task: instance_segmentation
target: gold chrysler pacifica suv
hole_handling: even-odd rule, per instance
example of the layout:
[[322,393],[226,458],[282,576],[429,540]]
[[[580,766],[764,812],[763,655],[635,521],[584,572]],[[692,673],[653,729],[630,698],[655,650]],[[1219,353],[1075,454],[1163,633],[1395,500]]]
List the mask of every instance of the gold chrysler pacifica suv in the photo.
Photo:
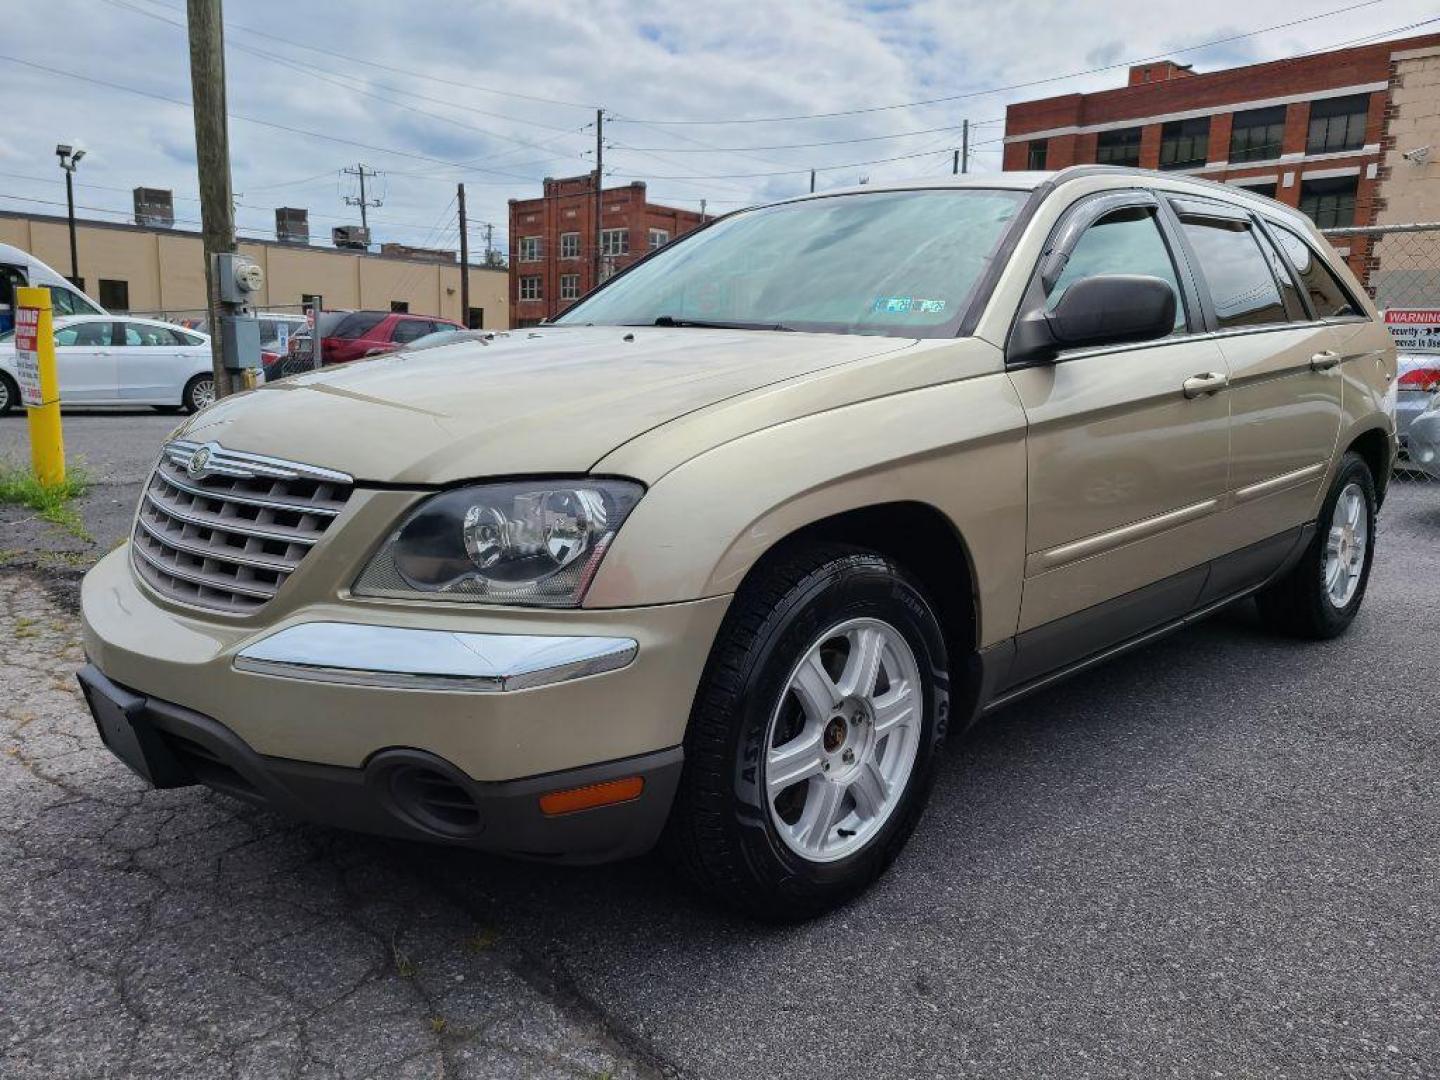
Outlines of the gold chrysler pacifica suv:
[[733,213],[649,255],[540,328],[344,365],[225,399],[188,420],[162,448],[125,546],[102,559],[83,583],[86,665],[79,677],[106,745],[155,787],[199,784],[317,822],[552,861],[597,862],[660,848],[699,887],[763,918],[805,918],[855,895],[893,860],[922,813],[948,730],[1248,595],[1274,630],[1315,639],[1343,633],[1363,599],[1393,455],[1395,350],[1368,297],[1312,225],[1292,209],[1237,189],[1172,175],[1083,166],[814,195]]

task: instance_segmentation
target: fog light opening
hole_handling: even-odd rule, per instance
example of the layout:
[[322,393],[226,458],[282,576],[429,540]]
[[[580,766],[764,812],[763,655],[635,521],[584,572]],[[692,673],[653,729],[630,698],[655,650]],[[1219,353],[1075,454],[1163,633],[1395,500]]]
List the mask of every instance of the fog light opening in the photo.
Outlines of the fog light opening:
[[452,778],[435,769],[412,765],[402,765],[391,770],[388,779],[392,804],[402,814],[423,828],[440,834],[459,837],[475,835],[482,830],[483,824],[479,807],[470,793]]
[[585,786],[551,792],[540,797],[539,804],[542,812],[547,816],[556,816],[635,800],[643,793],[644,779],[638,775]]

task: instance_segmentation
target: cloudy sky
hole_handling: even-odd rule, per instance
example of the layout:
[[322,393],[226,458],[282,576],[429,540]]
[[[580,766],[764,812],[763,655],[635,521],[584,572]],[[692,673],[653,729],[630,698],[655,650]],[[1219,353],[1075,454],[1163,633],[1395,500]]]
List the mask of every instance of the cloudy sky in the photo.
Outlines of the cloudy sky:
[[[338,171],[359,161],[381,172],[371,223],[376,239],[454,248],[456,181],[466,182],[475,249],[492,221],[496,246],[505,246],[506,199],[535,194],[541,179],[593,169],[595,108],[606,109],[606,181],[648,180],[654,200],[717,211],[806,190],[814,166],[820,188],[948,171],[962,119],[971,120],[975,171],[995,170],[1006,102],[1123,84],[1125,63],[1166,54],[1208,70],[1387,36],[1440,31],[1440,11],[1432,0],[1107,0],[869,0],[768,0],[593,0],[583,3],[536,0],[228,0],[226,10],[231,153],[241,235],[272,236],[274,206],[308,207],[313,237],[358,217],[343,201],[355,182]],[[127,221],[134,185],[174,189],[178,226],[199,226],[183,0],[0,0],[0,90],[7,105],[0,131],[0,209],[63,214],[63,184],[52,150],[59,140],[88,148],[76,181],[81,216]]]

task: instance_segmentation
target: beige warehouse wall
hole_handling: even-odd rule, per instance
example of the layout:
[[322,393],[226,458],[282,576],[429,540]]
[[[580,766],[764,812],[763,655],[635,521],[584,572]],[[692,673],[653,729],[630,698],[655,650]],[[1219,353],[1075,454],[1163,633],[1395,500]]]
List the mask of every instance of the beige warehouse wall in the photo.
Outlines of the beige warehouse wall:
[[[1383,204],[1377,219],[1382,225],[1440,221],[1440,46],[1395,52],[1390,105],[1392,114],[1388,119],[1385,133],[1394,141],[1385,151],[1380,192]],[[1429,161],[1422,163],[1407,159],[1404,154],[1429,146]]]
[[[258,262],[266,272],[266,283],[256,307],[297,308],[306,294],[321,294],[331,308],[371,307],[388,311],[393,301],[408,303],[410,312],[462,320],[459,265],[358,254],[326,248],[241,242],[240,251]],[[204,253],[199,235],[189,233],[79,222],[76,232],[80,269],[88,294],[98,299],[100,278],[127,282],[132,311],[196,312],[205,306]],[[64,219],[0,215],[0,241],[27,250],[63,275],[69,272],[68,228]],[[471,307],[483,309],[487,328],[506,328],[509,324],[507,275],[504,271],[470,267]]]

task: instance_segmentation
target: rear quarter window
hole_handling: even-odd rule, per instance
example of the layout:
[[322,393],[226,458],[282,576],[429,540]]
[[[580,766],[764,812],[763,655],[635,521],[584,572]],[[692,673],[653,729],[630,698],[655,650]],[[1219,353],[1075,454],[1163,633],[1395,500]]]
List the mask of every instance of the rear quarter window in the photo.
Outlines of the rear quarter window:
[[1348,292],[1320,255],[1302,238],[1284,226],[1272,224],[1273,231],[1285,253],[1300,276],[1302,285],[1318,318],[1334,318],[1364,315],[1363,310],[1351,298]]

